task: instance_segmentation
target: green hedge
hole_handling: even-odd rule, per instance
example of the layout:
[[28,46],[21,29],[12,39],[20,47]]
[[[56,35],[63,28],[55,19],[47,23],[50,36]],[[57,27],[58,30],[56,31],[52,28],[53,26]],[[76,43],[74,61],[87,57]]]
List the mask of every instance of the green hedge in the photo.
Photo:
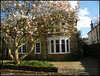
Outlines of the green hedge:
[[[19,65],[26,66],[30,66],[43,67],[54,67],[54,65],[46,61],[42,61],[32,60],[28,61],[25,60],[21,61]],[[3,64],[10,65],[15,65],[15,63],[13,62],[7,62]]]

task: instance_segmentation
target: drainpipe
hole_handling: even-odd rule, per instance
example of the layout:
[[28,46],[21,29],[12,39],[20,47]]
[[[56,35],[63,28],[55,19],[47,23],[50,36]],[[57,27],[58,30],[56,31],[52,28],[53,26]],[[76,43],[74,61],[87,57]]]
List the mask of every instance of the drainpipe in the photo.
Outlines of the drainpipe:
[[[99,37],[98,35],[99,39],[98,42],[99,50],[100,50],[100,21],[99,22]],[[99,56],[98,54],[98,58],[100,58],[100,51],[99,51],[98,50]],[[99,60],[100,62],[100,59],[98,59]],[[99,74],[100,74],[100,73],[99,72]]]
[[98,43],[98,33],[97,28],[96,26],[96,31],[97,41]]
[[46,60],[47,58],[47,45],[46,34],[45,34],[46,46]]

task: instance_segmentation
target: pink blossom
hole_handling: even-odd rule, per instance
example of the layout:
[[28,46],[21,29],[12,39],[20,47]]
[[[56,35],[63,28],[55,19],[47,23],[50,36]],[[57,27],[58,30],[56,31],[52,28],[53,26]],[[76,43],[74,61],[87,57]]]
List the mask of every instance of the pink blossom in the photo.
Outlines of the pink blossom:
[[30,23],[28,26],[29,27],[31,27]]
[[64,25],[62,26],[65,28],[68,26]]
[[38,8],[37,11],[38,13],[40,10],[40,8]]
[[65,30],[66,33],[69,33],[69,30]]
[[25,28],[28,29],[28,27]]
[[35,4],[33,4],[33,7],[35,7]]
[[31,26],[29,21],[28,23],[28,27],[30,27]]
[[27,32],[31,35],[34,33],[31,31]]
[[37,31],[37,29],[36,27],[34,31]]
[[33,24],[34,26],[34,23]]
[[37,24],[37,22],[34,23]]
[[43,28],[43,25],[40,26]]
[[18,5],[21,7],[21,4]]
[[23,35],[23,32],[20,33]]
[[39,7],[41,8],[41,4]]
[[61,11],[61,7],[59,10]]
[[31,41],[34,41],[34,39],[31,39]]
[[43,20],[46,21],[46,19]]
[[16,27],[13,28],[17,31],[18,31]]
[[53,19],[52,17],[51,20]]
[[20,29],[23,30],[23,28]]
[[20,31],[17,31],[17,34],[20,34]]

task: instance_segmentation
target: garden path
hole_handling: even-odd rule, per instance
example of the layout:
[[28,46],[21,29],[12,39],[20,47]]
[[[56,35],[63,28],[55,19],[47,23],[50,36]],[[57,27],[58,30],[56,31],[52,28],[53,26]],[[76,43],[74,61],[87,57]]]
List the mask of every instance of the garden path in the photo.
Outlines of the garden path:
[[84,58],[80,61],[74,61],[60,62],[49,62],[55,65],[57,68],[58,66],[58,73],[62,73],[64,75],[99,75],[99,62],[97,60],[90,57],[86,57]]

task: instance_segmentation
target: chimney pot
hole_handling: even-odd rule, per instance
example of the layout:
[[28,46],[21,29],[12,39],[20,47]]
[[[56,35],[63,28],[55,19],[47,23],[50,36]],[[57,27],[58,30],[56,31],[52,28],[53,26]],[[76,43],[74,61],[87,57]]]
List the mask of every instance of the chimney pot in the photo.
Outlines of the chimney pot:
[[91,24],[91,31],[93,29],[93,25],[92,20],[90,26]]

